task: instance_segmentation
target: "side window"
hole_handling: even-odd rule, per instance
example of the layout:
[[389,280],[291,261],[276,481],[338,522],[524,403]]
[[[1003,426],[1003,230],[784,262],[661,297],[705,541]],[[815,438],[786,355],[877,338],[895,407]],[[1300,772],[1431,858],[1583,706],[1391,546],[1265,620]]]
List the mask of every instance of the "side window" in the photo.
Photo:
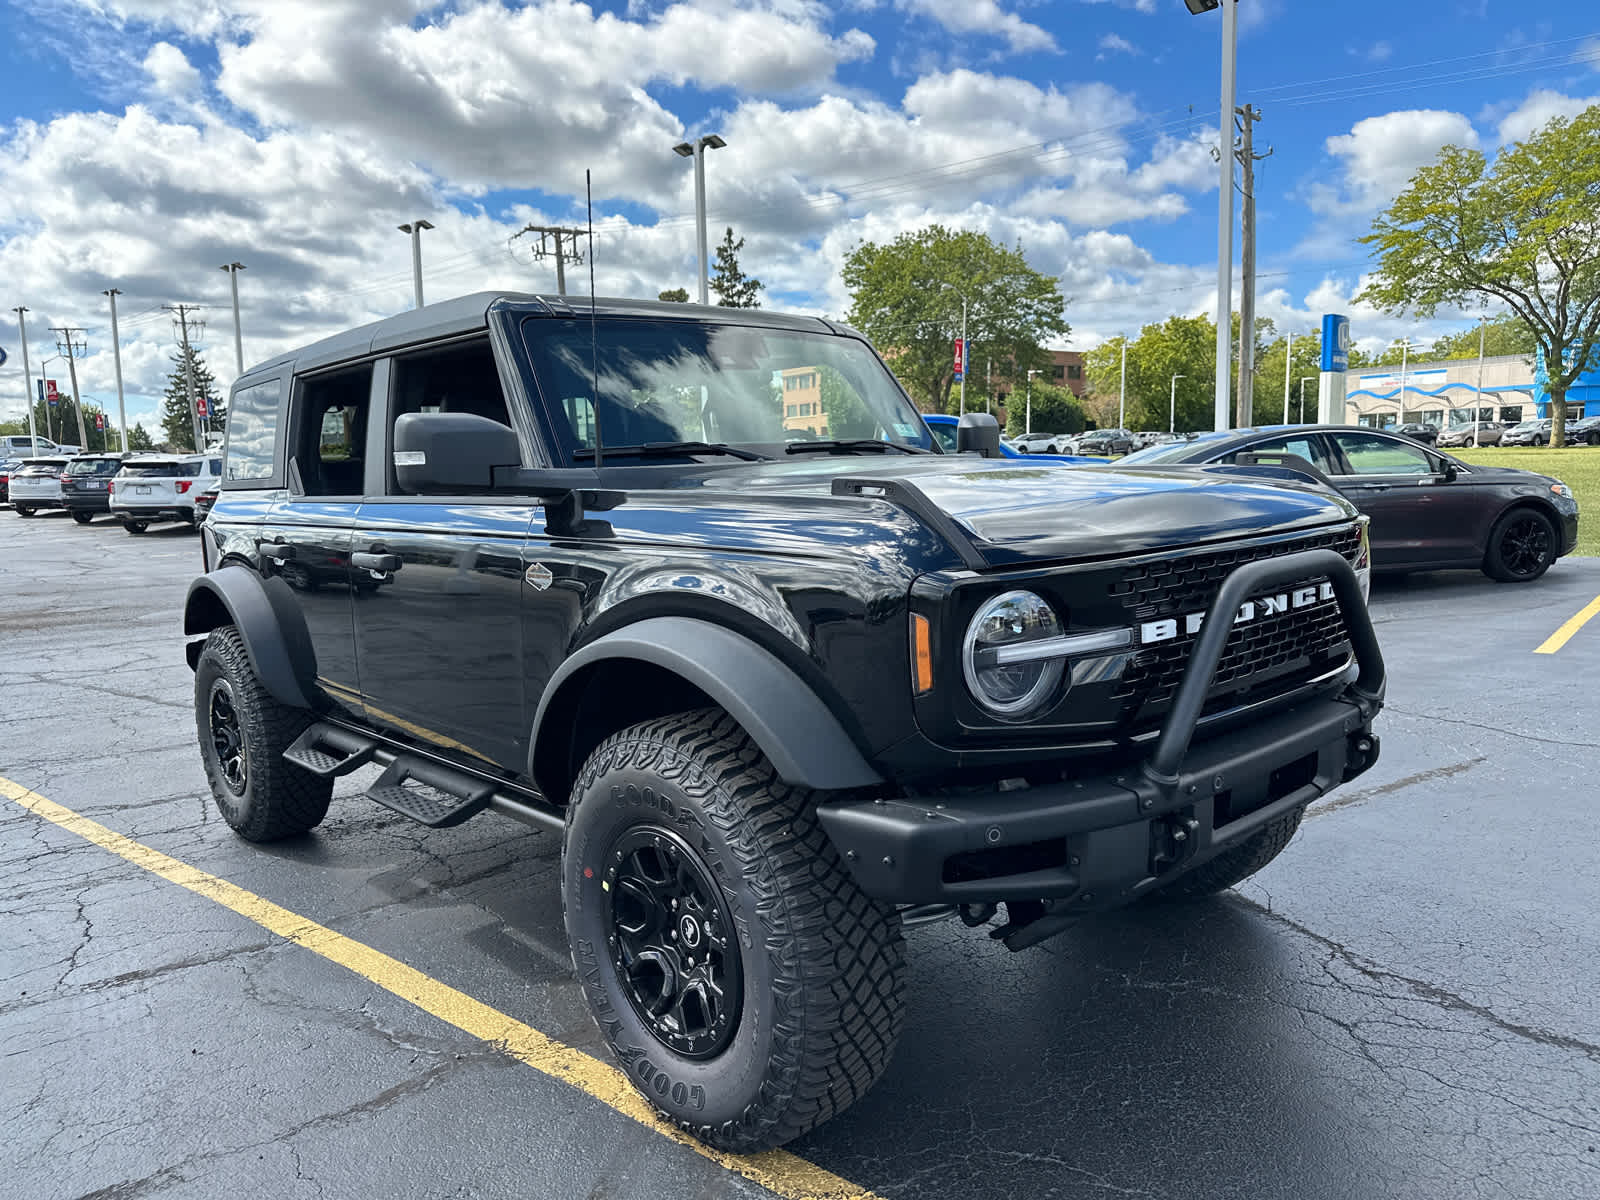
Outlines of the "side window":
[[[393,358],[389,435],[385,442],[392,448],[393,420],[402,414],[428,412],[466,413],[481,416],[505,425],[511,424],[508,406],[503,392],[490,343],[487,337]],[[390,492],[395,490],[392,457],[386,471]]]
[[935,422],[928,422],[928,427],[934,438],[945,452],[952,454],[957,453],[957,431],[955,427],[946,424]]
[[222,459],[210,459],[207,464],[209,474],[213,476],[219,476],[222,472]]
[[1257,442],[1226,457],[1225,461],[1236,462],[1240,453],[1260,451],[1271,451],[1297,455],[1311,463],[1326,474],[1335,474],[1335,468],[1322,450],[1321,443],[1306,435],[1297,435],[1273,438]]
[[369,364],[308,378],[300,382],[296,410],[297,433],[293,451],[298,472],[307,496],[348,496],[361,494],[364,489],[364,452],[373,367]]
[[1401,440],[1348,431],[1335,431],[1330,434],[1342,453],[1352,475],[1428,475],[1434,472],[1434,462],[1421,447]]
[[225,452],[227,481],[267,481],[274,475],[274,440],[282,391],[282,379],[274,379],[235,389],[229,402]]

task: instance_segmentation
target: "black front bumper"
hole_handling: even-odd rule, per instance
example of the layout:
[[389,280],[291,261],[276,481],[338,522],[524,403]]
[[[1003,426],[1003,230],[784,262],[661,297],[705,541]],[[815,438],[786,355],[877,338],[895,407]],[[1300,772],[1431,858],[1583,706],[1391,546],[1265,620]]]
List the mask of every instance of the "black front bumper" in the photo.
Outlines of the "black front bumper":
[[[1046,785],[921,799],[903,798],[824,803],[817,812],[857,883],[872,897],[900,904],[968,904],[1044,900],[1085,912],[1117,907],[1197,866],[1281,815],[1307,804],[1372,766],[1380,748],[1370,724],[1383,702],[1386,673],[1354,569],[1331,550],[1316,550],[1243,564],[1225,580],[1210,609],[1158,741],[1147,760],[1121,770]],[[1231,629],[1231,616],[1248,597],[1279,583],[1323,575],[1333,582],[1359,666],[1359,676],[1336,695],[1309,700],[1192,747],[1190,742]]]

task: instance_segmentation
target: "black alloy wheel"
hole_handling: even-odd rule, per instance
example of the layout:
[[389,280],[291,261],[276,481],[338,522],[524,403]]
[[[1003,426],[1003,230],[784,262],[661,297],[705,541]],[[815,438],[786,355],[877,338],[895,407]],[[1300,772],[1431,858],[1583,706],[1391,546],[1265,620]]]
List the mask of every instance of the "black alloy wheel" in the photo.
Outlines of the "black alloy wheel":
[[245,738],[231,687],[226,678],[218,677],[213,683],[208,702],[208,726],[222,781],[234,796],[243,796],[248,785],[248,757]]
[[742,963],[731,917],[703,859],[675,833],[663,827],[634,826],[623,831],[607,854],[605,872],[610,955],[631,1005],[652,1036],[666,1048],[689,1059],[706,1059],[724,1050],[737,1030],[742,1003]]
[[1545,514],[1529,508],[1515,509],[1501,518],[1492,531],[1485,567],[1486,573],[1498,580],[1508,582],[1527,582],[1541,577],[1554,561],[1557,552],[1555,528]]

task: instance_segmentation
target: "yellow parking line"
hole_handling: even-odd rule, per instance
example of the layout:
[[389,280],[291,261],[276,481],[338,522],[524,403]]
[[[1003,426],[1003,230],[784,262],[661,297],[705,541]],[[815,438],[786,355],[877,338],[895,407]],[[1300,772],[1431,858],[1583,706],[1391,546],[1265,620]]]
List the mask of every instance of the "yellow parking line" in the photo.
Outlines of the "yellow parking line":
[[873,1193],[786,1151],[776,1150],[744,1157],[710,1149],[659,1117],[618,1069],[559,1041],[391,957],[235,885],[131,839],[0,776],[0,794],[33,813],[163,879],[216,902],[273,933],[355,973],[464,1032],[496,1046],[535,1070],[576,1088],[653,1131],[788,1200],[879,1200]]
[[1566,622],[1534,651],[1539,654],[1553,654],[1560,650],[1587,622],[1600,614],[1600,597],[1597,598]]

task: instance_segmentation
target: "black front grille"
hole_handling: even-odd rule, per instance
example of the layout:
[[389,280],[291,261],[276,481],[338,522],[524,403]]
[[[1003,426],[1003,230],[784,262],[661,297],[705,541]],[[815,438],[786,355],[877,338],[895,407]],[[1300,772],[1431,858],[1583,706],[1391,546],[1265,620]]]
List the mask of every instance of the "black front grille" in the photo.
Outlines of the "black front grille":
[[[1124,705],[1122,718],[1139,728],[1155,723],[1164,713],[1181,682],[1197,634],[1183,632],[1182,617],[1207,610],[1223,579],[1242,563],[1318,548],[1332,548],[1354,563],[1359,550],[1360,528],[1353,526],[1324,534],[1171,559],[1131,568],[1109,588],[1121,601],[1135,625],[1175,617],[1181,624],[1178,638],[1140,649],[1126,668],[1113,698]],[[1350,657],[1351,647],[1337,600],[1329,599],[1314,605],[1241,624],[1231,633],[1207,698],[1206,713],[1250,702],[1295,688],[1341,667]],[[1267,594],[1292,593],[1296,588],[1322,581],[1309,578],[1268,590]]]

